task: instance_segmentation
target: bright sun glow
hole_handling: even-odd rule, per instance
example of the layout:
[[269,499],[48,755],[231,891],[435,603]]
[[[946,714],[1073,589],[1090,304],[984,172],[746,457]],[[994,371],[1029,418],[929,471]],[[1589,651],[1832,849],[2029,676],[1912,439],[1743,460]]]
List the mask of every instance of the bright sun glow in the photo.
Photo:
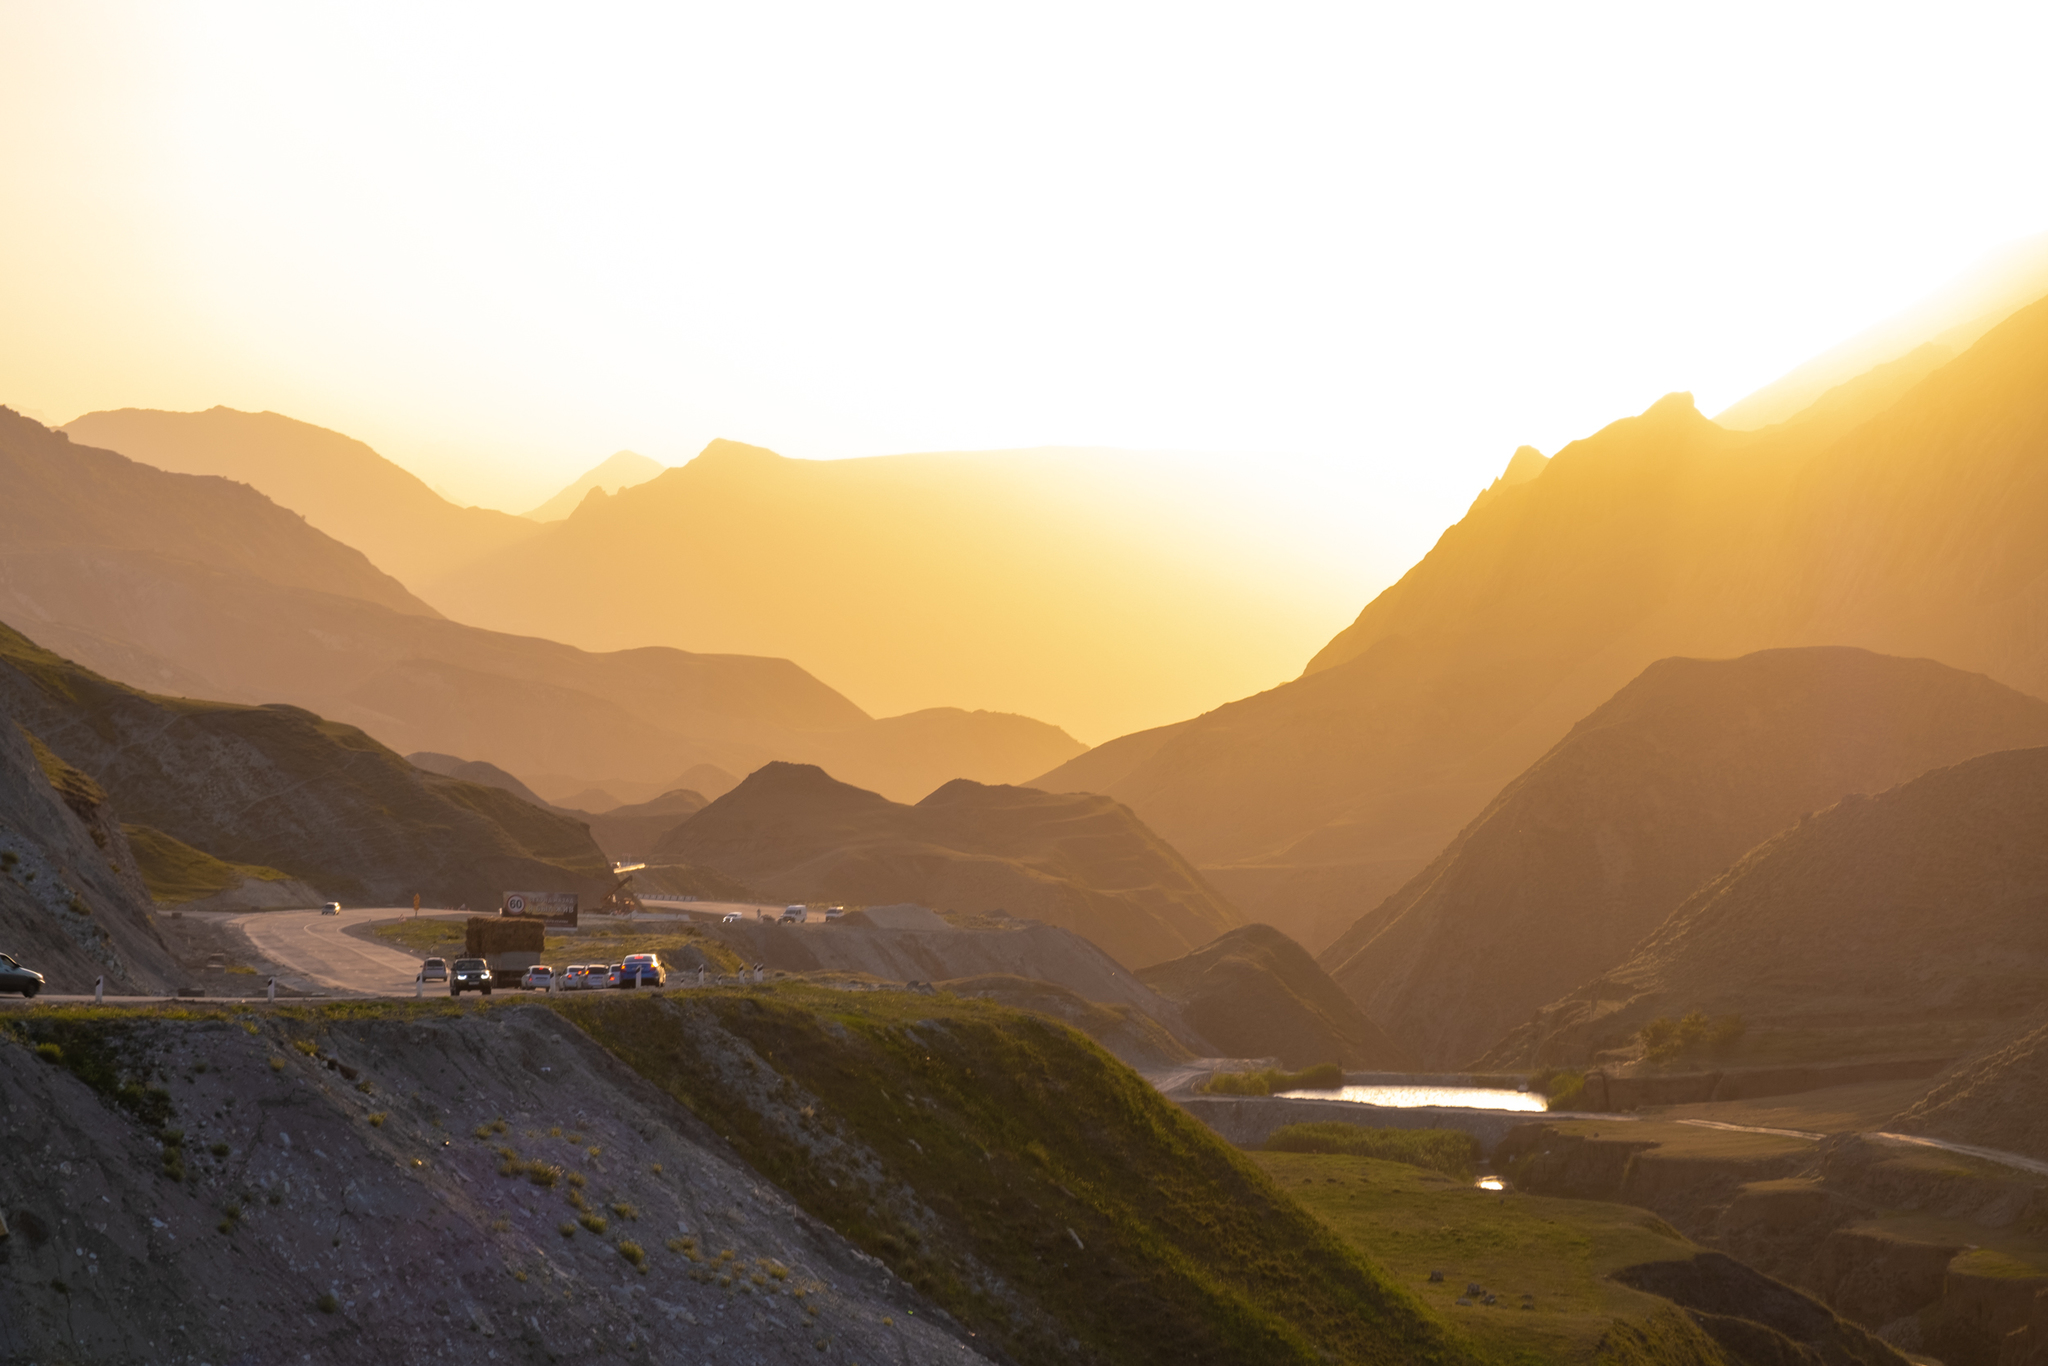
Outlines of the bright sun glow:
[[1230,453],[1301,496],[1285,535],[1330,541],[1321,569],[1354,604],[1413,560],[1524,441],[1548,451],[1676,388],[1710,412],[1920,296],[1998,245],[2048,227],[2037,60],[2048,40],[2038,8],[1919,11],[1840,7],[1057,6],[327,6],[10,6],[0,18],[0,164],[13,206],[0,220],[3,400],[55,421],[107,406],[271,408],[360,436],[462,499],[522,510],[621,446],[679,464],[717,434],[807,457],[1061,444]]

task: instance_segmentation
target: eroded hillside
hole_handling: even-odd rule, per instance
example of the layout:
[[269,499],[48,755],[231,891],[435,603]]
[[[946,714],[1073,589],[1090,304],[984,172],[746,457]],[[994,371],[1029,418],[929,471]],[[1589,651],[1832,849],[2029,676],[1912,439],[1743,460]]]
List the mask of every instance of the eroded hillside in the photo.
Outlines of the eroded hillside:
[[1660,660],[1572,729],[1565,739],[1505,789],[1422,873],[1353,926],[1319,960],[1370,1016],[1434,1067],[1467,1064],[1541,1006],[1618,964],[1688,896],[1764,839],[1851,793],[1880,791],[1931,769],[1991,751],[2048,743],[2048,703],[1929,660],[1901,660],[1855,649],[1818,647],[1764,652],[1725,661]]
[[0,626],[0,707],[114,796],[124,819],[159,830],[218,859],[283,871],[339,898],[391,905],[417,894],[433,902],[492,907],[509,886],[599,892],[610,887],[605,860],[583,826],[492,788],[426,773],[358,731],[293,707],[255,707],[158,697],[109,681]]
[[1851,796],[1764,843],[1685,901],[1623,963],[1545,1007],[1487,1055],[1493,1066],[1543,1061],[1583,1062],[1602,1051],[1639,1049],[1640,1030],[1654,1019],[1741,1019],[1746,1053],[1775,1060],[1813,1061],[1906,1054],[1959,1057],[2017,1026],[2048,1004],[2048,812],[2048,748],[1992,753],[1928,773],[1882,794]]

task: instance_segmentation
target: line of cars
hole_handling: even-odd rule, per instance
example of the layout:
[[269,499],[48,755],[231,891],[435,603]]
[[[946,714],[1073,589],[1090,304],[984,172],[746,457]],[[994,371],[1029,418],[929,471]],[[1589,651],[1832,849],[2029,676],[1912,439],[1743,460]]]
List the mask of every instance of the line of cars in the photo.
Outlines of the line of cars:
[[515,983],[500,980],[501,974],[492,969],[485,958],[458,957],[451,966],[445,958],[432,957],[423,961],[420,982],[446,982],[452,997],[473,989],[488,997],[498,985],[514,985],[521,990],[557,991],[651,987],[666,986],[670,969],[655,953],[627,955],[617,964],[569,964],[557,975],[549,965],[539,964],[525,968]]

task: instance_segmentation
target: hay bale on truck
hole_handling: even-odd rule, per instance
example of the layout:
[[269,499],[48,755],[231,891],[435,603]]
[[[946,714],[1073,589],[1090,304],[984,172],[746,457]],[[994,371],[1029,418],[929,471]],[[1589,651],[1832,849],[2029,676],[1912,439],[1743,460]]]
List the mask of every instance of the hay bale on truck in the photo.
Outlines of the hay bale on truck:
[[545,950],[546,923],[538,919],[489,916],[470,916],[466,923],[465,954],[484,958],[490,962],[494,983],[513,986],[525,969],[539,963]]

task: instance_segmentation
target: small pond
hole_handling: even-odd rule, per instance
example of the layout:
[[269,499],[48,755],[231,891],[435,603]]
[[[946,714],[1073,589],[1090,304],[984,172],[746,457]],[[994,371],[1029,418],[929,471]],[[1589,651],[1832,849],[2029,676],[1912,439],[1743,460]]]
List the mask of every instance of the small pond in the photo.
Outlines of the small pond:
[[1290,1098],[1335,1100],[1397,1108],[1432,1106],[1530,1112],[1541,1112],[1547,1109],[1545,1098],[1538,1093],[1499,1089],[1428,1085],[1356,1085],[1333,1090],[1290,1090],[1280,1094]]

